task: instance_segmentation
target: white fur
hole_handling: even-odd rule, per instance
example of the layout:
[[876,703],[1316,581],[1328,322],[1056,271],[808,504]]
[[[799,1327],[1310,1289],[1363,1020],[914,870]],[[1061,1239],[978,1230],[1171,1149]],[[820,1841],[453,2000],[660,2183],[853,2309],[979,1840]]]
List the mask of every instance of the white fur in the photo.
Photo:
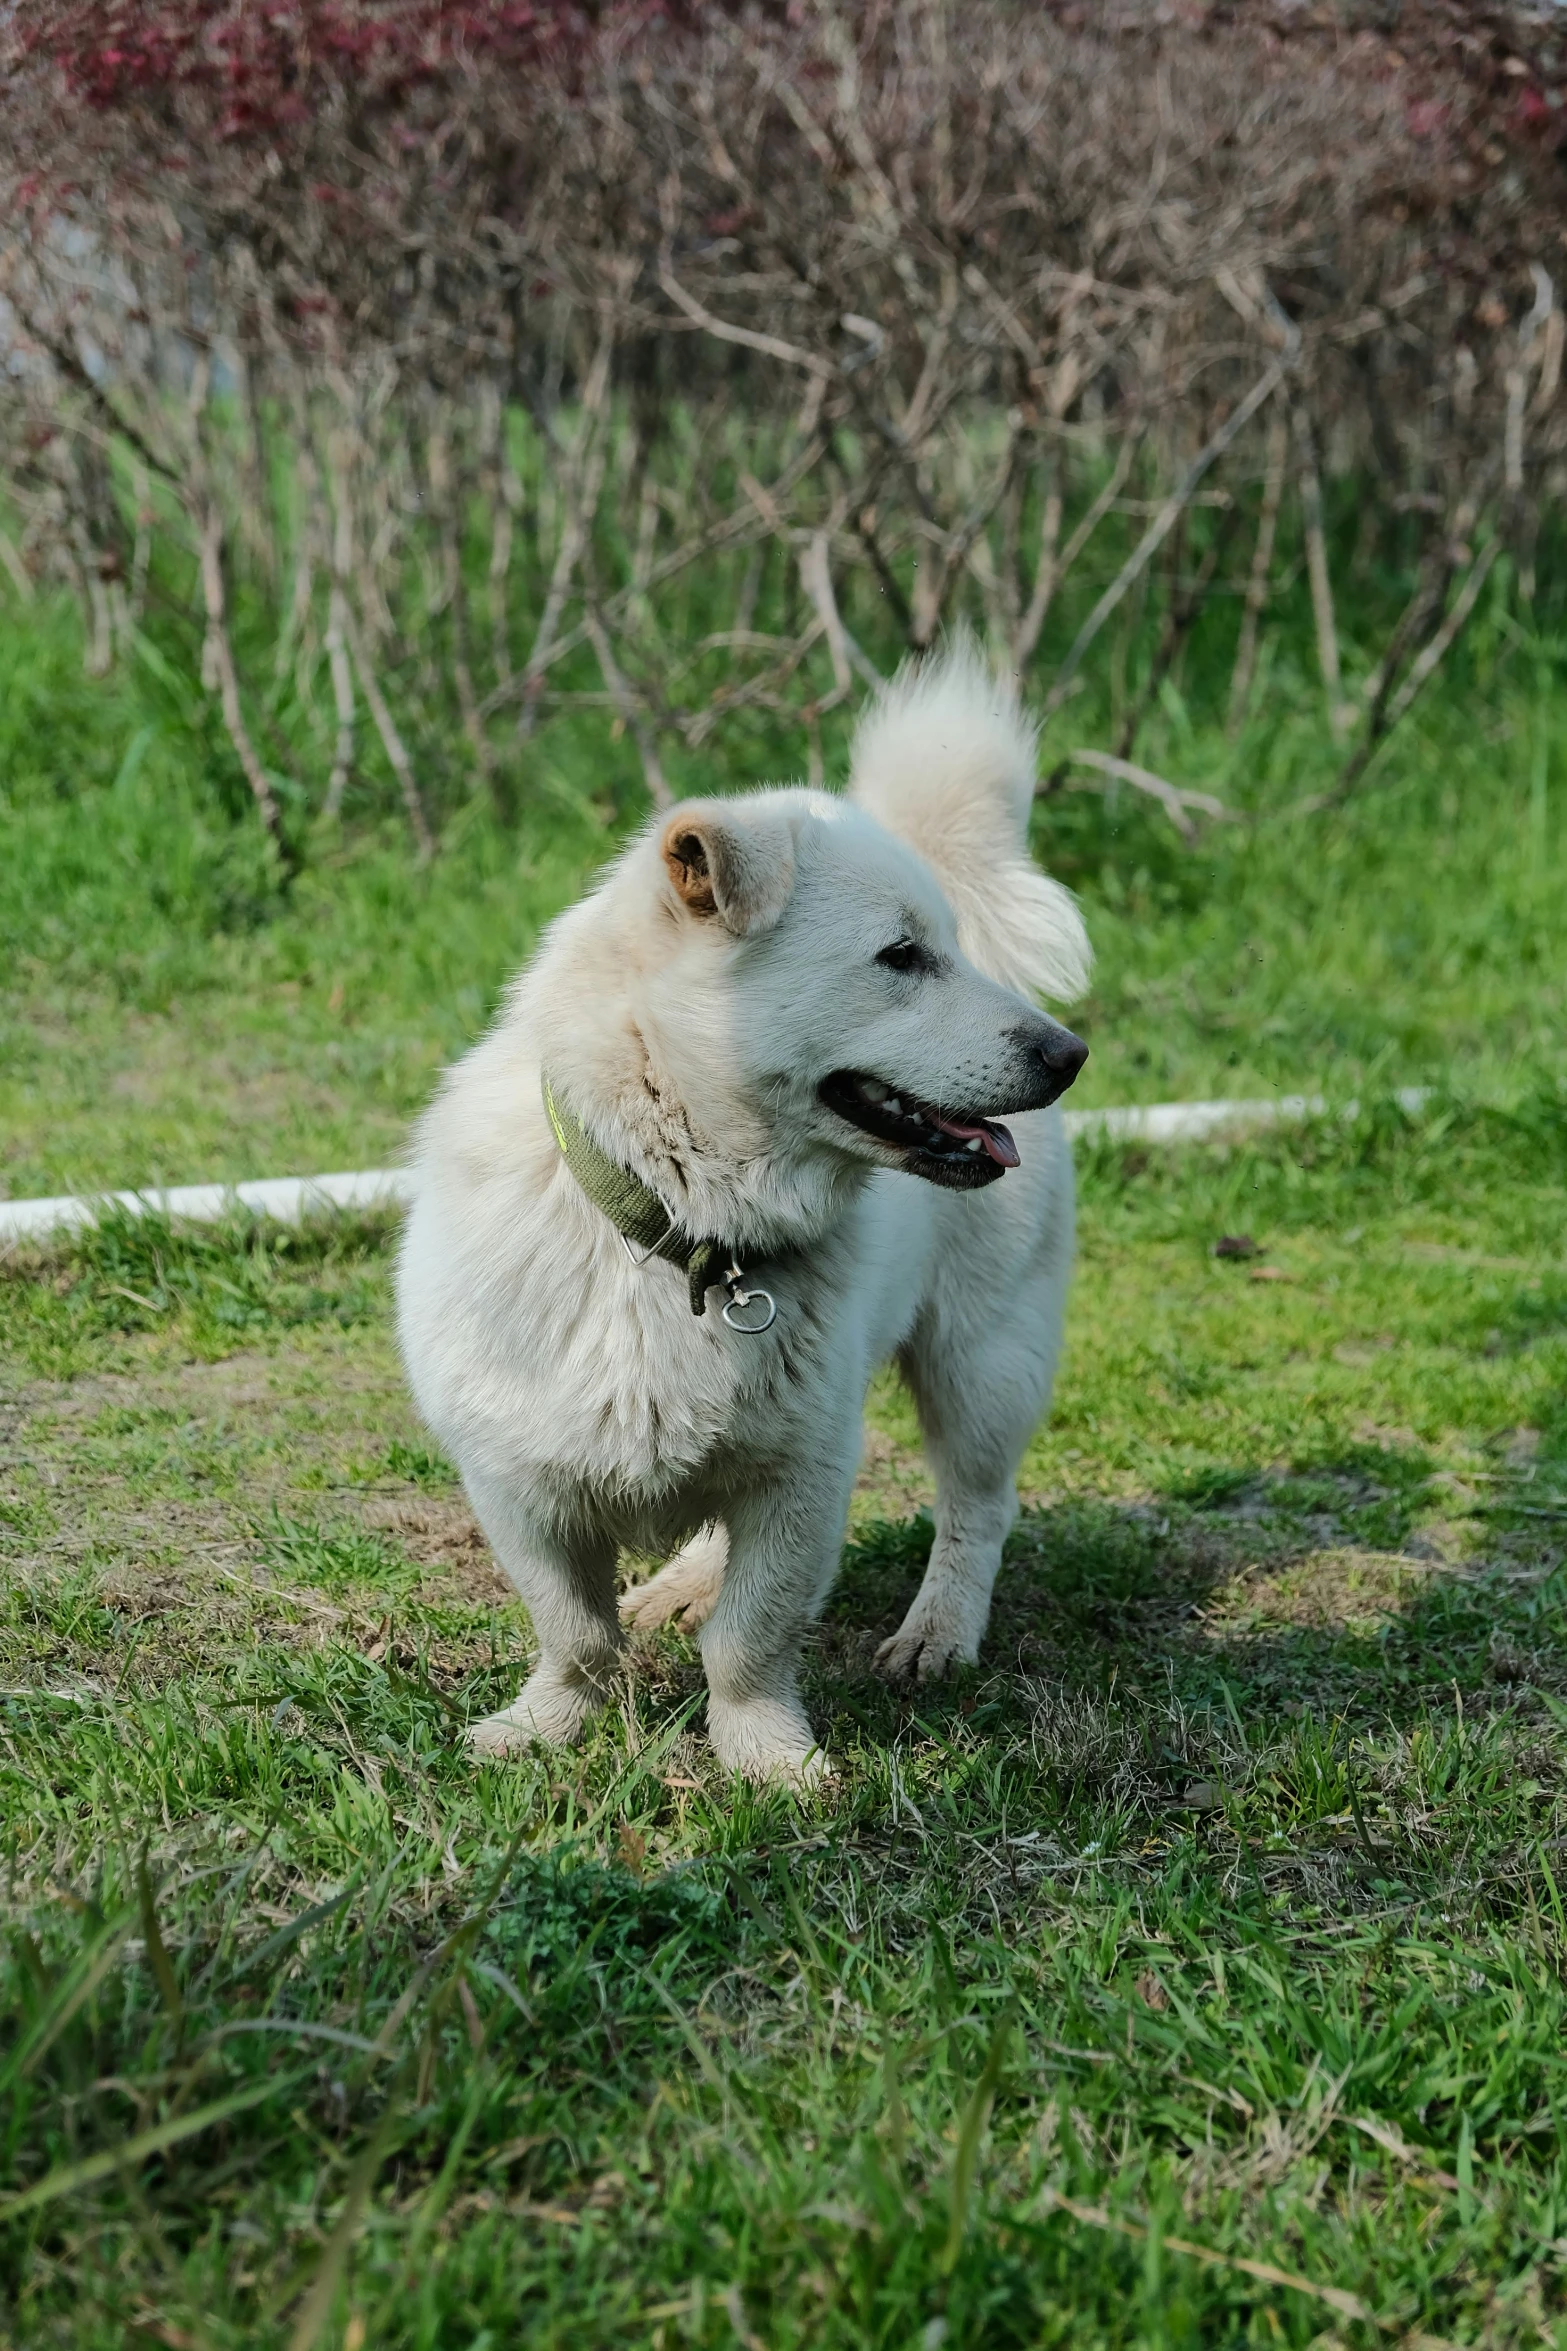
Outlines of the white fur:
[[1037,772],[1037,728],[1026,716],[1010,683],[996,678],[971,640],[961,640],[943,660],[903,669],[871,707],[857,730],[852,761],[852,798],[919,851],[938,874],[956,915],[959,945],[978,968],[1006,986],[1068,1004],[1086,993],[1092,956],[1080,913],[1069,892],[1038,869],[1027,852],[1027,828]]
[[[471,1734],[481,1752],[571,1738],[609,1690],[623,1639],[614,1595],[617,1548],[684,1552],[624,1604],[631,1622],[700,1622],[713,1744],[725,1764],[757,1778],[812,1779],[824,1765],[795,1687],[800,1644],[834,1577],[858,1454],[864,1390],[878,1365],[896,1354],[917,1402],[938,1489],[931,1564],[904,1624],[879,1653],[885,1671],[929,1675],[976,1654],[1015,1501],[1014,1468],[1049,1396],[1073,1247],[1070,1155],[1054,1108],[1009,1116],[1023,1165],[976,1193],[933,1188],[817,1098],[820,1081],[842,1067],[870,1072],[927,1102],[1003,1114],[1038,1077],[1052,1028],[1014,989],[1080,990],[1088,953],[1077,909],[1026,858],[1032,735],[1013,698],[963,649],[890,687],[860,731],[848,799],[789,789],[689,805],[651,826],[550,931],[488,1036],[449,1073],[423,1123],[399,1277],[400,1339],[419,1406],[460,1470],[497,1557],[532,1611],[540,1658],[516,1703]],[[717,1289],[696,1318],[679,1266],[637,1265],[565,1167],[541,1105],[541,1068],[597,1141],[652,1186],[689,1232],[722,1236],[777,1300],[777,1323],[763,1338],[726,1329]],[[695,909],[664,852],[697,832],[706,846],[717,905]],[[888,973],[877,950],[905,933],[927,940],[941,967],[923,978]]]

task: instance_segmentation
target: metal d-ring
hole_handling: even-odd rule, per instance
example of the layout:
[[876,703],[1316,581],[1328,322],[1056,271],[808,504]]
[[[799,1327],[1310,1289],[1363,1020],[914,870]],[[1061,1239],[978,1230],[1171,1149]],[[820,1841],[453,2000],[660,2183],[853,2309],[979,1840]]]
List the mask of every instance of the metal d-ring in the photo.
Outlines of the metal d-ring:
[[675,1220],[671,1217],[666,1231],[657,1242],[639,1254],[629,1238],[622,1232],[618,1236],[631,1263],[639,1268],[658,1256],[668,1242],[675,1229]]
[[[777,1306],[772,1294],[760,1286],[749,1289],[742,1287],[745,1278],[741,1268],[733,1263],[723,1277],[729,1296],[722,1310],[722,1319],[729,1328],[743,1335],[760,1335],[772,1327],[777,1315]],[[763,1302],[766,1308],[765,1320],[750,1324],[735,1320],[734,1310]]]

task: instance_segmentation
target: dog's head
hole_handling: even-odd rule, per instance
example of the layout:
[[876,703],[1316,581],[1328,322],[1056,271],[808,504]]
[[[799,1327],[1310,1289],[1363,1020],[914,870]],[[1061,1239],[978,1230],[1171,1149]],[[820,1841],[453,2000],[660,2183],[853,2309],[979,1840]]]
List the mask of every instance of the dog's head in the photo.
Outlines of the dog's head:
[[913,851],[853,804],[813,792],[782,791],[686,803],[666,818],[628,869],[656,893],[665,948],[643,982],[647,1023],[694,1127],[752,1156],[900,1169],[941,1185],[967,1189],[989,1184],[1019,1162],[1005,1117],[1050,1105],[1071,1085],[1088,1055],[1083,1041],[1014,992],[988,979],[959,949],[955,917],[932,871]]

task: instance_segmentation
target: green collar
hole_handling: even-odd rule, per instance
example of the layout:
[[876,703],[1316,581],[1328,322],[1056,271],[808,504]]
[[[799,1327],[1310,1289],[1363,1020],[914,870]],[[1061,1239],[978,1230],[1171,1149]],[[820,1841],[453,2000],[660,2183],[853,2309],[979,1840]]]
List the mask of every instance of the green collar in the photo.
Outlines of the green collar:
[[568,1169],[585,1196],[609,1219],[631,1249],[684,1265],[694,1315],[706,1313],[706,1290],[722,1281],[735,1253],[719,1239],[694,1239],[682,1230],[657,1194],[632,1171],[614,1160],[594,1142],[578,1119],[557,1101],[547,1075],[542,1080],[543,1100],[549,1122]]

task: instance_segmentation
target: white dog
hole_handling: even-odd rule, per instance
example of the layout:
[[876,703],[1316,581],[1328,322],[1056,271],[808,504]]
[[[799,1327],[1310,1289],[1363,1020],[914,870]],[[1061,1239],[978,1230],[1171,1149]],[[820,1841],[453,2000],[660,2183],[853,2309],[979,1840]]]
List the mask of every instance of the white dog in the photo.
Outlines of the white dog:
[[877,1655],[884,1672],[925,1677],[976,1655],[1015,1502],[1015,1467],[1050,1395],[1074,1243],[1071,1162],[1056,1102],[1087,1050],[1033,1001],[1081,994],[1090,956],[1075,903],[1027,857],[1036,743],[1012,693],[963,647],[890,686],[859,728],[848,797],[792,788],[687,803],[653,823],[548,934],[487,1037],[450,1072],[423,1123],[399,1280],[401,1344],[420,1409],[459,1469],[497,1559],[531,1610],[540,1655],[517,1700],[470,1734],[486,1754],[573,1738],[611,1689],[623,1638],[615,1594],[617,1548],[680,1554],[621,1604],[627,1622],[700,1621],[711,1739],[722,1763],[753,1778],[810,1781],[825,1767],[796,1688],[800,1645],[836,1574],[871,1375],[895,1355],[916,1401],[938,1491],[931,1563],[904,1623]]

